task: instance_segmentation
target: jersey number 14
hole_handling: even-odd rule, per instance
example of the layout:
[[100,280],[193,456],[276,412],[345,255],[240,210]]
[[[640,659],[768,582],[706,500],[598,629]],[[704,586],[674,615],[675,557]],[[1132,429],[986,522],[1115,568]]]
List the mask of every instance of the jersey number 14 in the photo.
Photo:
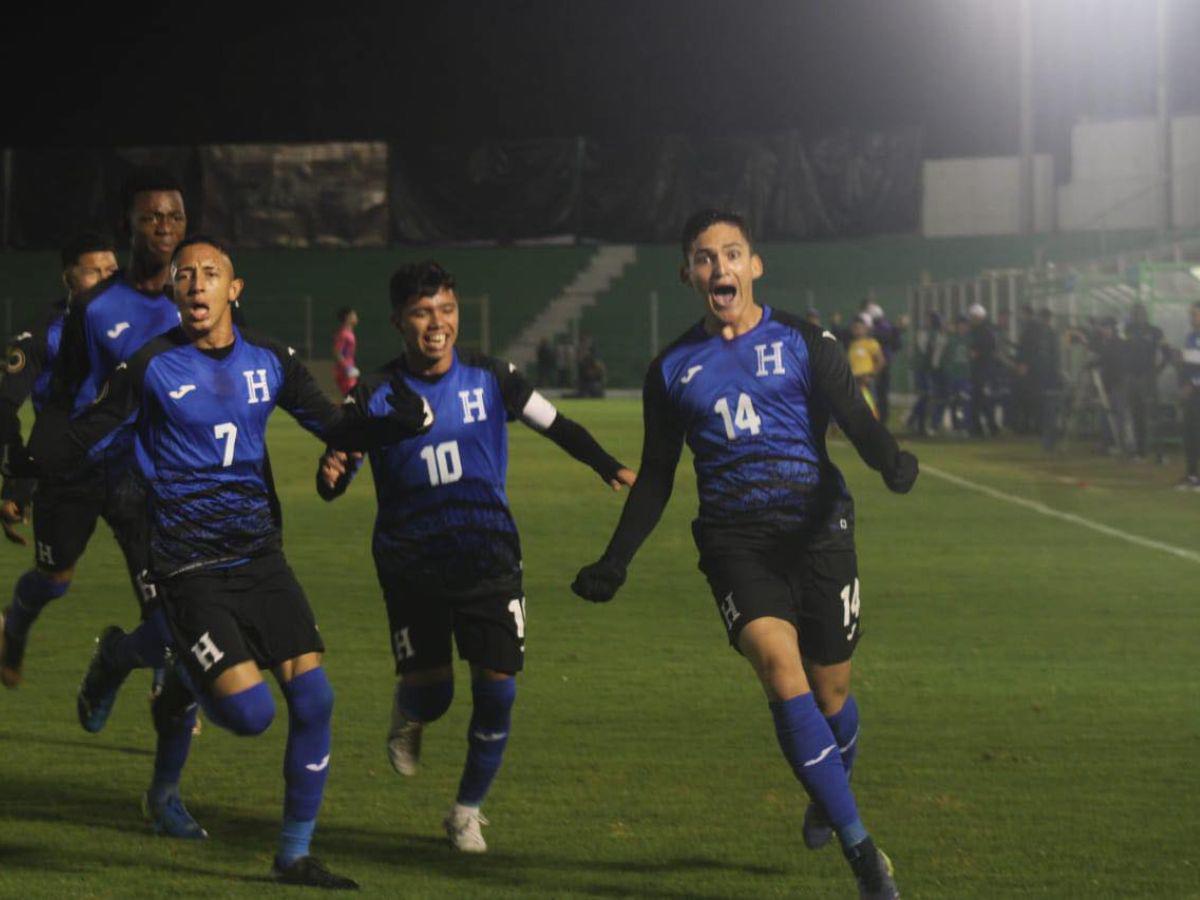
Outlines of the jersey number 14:
[[737,440],[739,430],[755,435],[760,434],[761,420],[754,410],[750,396],[743,392],[738,395],[736,410],[731,414],[728,398],[721,397],[714,406],[714,410],[721,415],[728,440]]

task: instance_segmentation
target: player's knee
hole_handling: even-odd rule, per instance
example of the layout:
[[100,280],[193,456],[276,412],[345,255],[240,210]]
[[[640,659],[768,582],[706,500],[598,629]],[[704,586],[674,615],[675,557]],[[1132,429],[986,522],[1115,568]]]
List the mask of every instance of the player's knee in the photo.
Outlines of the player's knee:
[[254,736],[263,733],[272,723],[275,712],[275,706],[269,689],[265,683],[261,682],[250,688],[228,696],[216,698],[213,704],[217,721],[229,730],[241,736]]
[[437,720],[449,710],[454,694],[454,683],[452,678],[447,678],[440,681],[424,684],[414,684],[403,680],[397,688],[397,702],[402,713],[411,720],[424,723],[429,723]]
[[832,716],[841,711],[849,695],[849,683],[835,683],[831,684],[814,685],[814,694],[817,705],[824,716]]
[[40,565],[34,570],[39,577],[48,583],[60,588],[61,593],[65,593],[73,578],[74,574],[74,567],[60,570],[52,570]]
[[284,685],[283,689],[288,702],[289,714],[296,723],[307,725],[318,725],[331,719],[334,702],[334,692],[322,667],[318,667],[295,677]]

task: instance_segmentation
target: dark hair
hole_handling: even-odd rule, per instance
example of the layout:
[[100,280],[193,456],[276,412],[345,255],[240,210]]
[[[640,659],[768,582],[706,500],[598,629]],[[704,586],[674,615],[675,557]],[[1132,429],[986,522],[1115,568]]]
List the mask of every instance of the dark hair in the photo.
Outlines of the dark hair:
[[184,249],[190,246],[203,244],[213,247],[230,259],[232,265],[233,250],[231,245],[222,239],[213,236],[200,233],[185,238],[178,244],[173,253],[171,259],[173,264]]
[[120,196],[122,221],[127,217],[132,207],[135,196],[139,193],[155,191],[172,191],[184,194],[181,182],[165,168],[153,166],[139,166],[130,171],[123,181]]
[[397,269],[390,278],[389,291],[390,299],[393,310],[401,310],[412,298],[432,296],[442,289],[454,290],[455,284],[454,277],[433,260],[425,260],[421,262],[408,264]]
[[336,311],[336,320],[340,323],[345,323],[345,322],[351,314],[355,312],[354,308],[349,306],[343,306]]
[[750,228],[744,217],[732,211],[708,208],[693,213],[684,224],[681,234],[681,246],[683,255],[686,261],[689,256],[692,244],[700,234],[708,228],[716,224],[723,223],[735,226],[740,230],[748,245],[753,247],[753,240]]
[[89,230],[77,233],[61,248],[61,258],[63,269],[68,268],[76,264],[81,256],[88,253],[109,251],[116,254],[116,244],[110,235],[100,231]]

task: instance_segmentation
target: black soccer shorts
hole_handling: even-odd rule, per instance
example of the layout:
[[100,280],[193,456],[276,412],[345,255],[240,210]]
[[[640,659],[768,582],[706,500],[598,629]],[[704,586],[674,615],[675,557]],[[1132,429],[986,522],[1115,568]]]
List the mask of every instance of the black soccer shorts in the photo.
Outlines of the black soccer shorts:
[[197,683],[208,686],[227,669],[240,663],[252,661],[261,669],[273,668],[286,661],[311,652],[324,652],[325,648],[305,593],[281,553],[273,553],[230,568],[201,570],[176,576],[159,585],[166,615],[179,653]]
[[135,593],[145,613],[154,596],[155,589],[146,576],[149,560],[149,525],[145,486],[140,476],[131,467],[90,470],[83,477],[67,481],[43,480],[39,482],[33,498],[33,525],[36,565],[45,571],[61,572],[74,567],[84,552],[95,530],[98,518],[103,518],[111,529],[123,554]]
[[451,634],[457,645],[459,656],[473,665],[501,672],[515,673],[523,669],[525,646],[525,599],[518,585],[517,589],[468,599],[455,598],[423,591],[410,583],[385,587],[384,593],[397,675],[452,665]]
[[700,554],[699,567],[708,580],[731,645],[735,647],[744,625],[760,617],[776,617],[792,623],[797,628],[802,659],[827,666],[849,660],[862,634],[856,554],[852,547],[810,549],[804,536],[749,535],[739,539],[726,529],[716,534],[695,523],[693,531]]

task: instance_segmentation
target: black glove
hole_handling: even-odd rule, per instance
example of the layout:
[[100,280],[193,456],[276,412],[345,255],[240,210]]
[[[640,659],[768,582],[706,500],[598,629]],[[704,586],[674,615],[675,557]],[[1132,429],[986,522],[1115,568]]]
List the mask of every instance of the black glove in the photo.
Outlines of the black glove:
[[902,450],[898,455],[895,466],[883,475],[886,486],[895,493],[904,494],[911,490],[919,474],[918,458],[912,453]]
[[593,602],[609,602],[626,579],[626,568],[604,558],[594,563],[584,567],[580,570],[571,586],[572,590],[583,599]]
[[432,427],[434,416],[433,412],[425,398],[411,389],[402,378],[397,377],[392,380],[392,389],[387,399],[392,408],[391,419],[399,423],[411,435],[423,434]]

